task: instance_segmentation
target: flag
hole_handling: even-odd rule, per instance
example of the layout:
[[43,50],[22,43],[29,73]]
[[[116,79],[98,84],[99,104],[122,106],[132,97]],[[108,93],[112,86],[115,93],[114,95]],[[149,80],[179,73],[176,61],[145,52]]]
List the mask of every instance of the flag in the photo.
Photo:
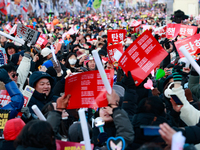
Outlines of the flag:
[[10,13],[11,7],[10,9],[11,5],[9,4],[11,4],[10,0],[7,0],[6,3],[6,8],[8,16]]
[[119,2],[120,1],[116,0],[115,7],[118,8],[119,8]]
[[90,7],[91,8],[94,1],[95,0],[89,0],[86,6],[86,7]]
[[5,15],[7,15],[7,10],[4,8],[6,8],[5,1],[4,0],[0,0],[0,11]]
[[39,0],[37,0],[36,3],[36,13],[37,17],[41,16],[41,11],[42,7]]
[[101,0],[94,0],[93,5],[94,8],[96,9],[100,7],[101,5]]
[[26,0],[21,0],[20,5],[20,6],[24,11],[25,12],[27,13],[28,11],[28,2],[27,4]]

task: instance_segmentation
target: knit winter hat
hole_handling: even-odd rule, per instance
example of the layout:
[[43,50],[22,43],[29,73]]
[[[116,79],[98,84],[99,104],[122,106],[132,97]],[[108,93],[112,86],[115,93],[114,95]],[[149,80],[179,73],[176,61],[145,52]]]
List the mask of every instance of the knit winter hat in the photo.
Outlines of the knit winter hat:
[[4,139],[9,141],[13,140],[17,139],[16,138],[19,134],[25,125],[25,123],[21,120],[23,119],[17,118],[13,118],[15,119],[11,119],[6,122],[5,127],[3,132],[4,136]]
[[49,67],[53,67],[53,62],[50,60],[46,61],[41,65],[44,66],[48,69]]

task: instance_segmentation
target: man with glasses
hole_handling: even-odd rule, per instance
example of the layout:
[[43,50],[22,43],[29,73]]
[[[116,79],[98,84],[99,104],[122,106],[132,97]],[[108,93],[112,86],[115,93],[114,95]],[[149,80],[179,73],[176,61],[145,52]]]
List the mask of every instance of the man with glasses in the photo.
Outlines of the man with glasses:
[[5,65],[1,67],[1,68],[5,69],[8,73],[9,76],[11,80],[15,82],[17,85],[18,76],[18,72],[17,74],[16,69],[14,65],[10,64],[6,65]]

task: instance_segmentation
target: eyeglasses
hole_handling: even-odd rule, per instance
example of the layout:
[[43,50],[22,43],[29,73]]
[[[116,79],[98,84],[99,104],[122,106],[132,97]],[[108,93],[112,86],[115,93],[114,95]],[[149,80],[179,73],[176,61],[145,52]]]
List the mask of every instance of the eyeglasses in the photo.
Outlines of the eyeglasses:
[[16,75],[18,78],[18,73],[15,74],[14,75],[13,73],[12,78],[15,78]]

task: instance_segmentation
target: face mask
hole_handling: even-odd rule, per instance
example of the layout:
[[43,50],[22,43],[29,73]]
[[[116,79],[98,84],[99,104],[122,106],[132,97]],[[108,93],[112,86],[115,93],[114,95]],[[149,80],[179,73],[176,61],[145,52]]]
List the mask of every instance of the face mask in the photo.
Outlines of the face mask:
[[85,38],[88,40],[90,40],[90,37]]
[[70,59],[68,60],[70,64],[71,65],[75,65],[77,61],[77,59]]
[[62,120],[67,120],[69,118],[67,117],[62,117]]

